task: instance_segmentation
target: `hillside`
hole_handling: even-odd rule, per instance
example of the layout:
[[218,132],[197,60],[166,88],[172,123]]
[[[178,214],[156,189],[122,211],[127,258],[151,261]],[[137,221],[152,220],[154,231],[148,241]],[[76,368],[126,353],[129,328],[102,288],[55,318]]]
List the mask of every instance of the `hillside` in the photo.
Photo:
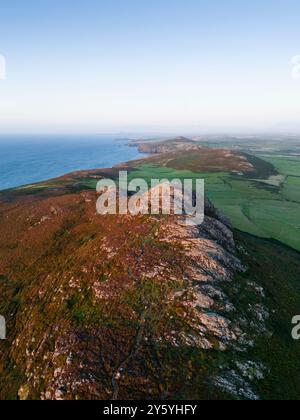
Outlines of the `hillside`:
[[240,153],[233,152],[226,149],[215,149],[198,145],[195,141],[180,137],[178,138],[156,142],[135,142],[130,145],[135,146],[142,152],[152,154],[149,158],[129,162],[128,167],[135,167],[144,164],[162,166],[179,170],[186,170],[202,172],[222,172],[226,171],[251,172],[254,170],[254,166],[249,162],[246,156]]
[[[95,208],[97,197],[94,186],[102,176],[117,176],[118,168],[78,172],[54,180],[0,193],[0,314],[6,316],[9,340],[0,342],[0,397],[4,399],[242,399],[289,398],[299,395],[299,350],[290,337],[290,318],[300,303],[300,292],[296,278],[300,272],[298,253],[280,245],[235,232],[226,218],[206,199],[204,225],[189,228],[182,219],[171,216],[98,216]],[[163,152],[157,156],[165,160]]]

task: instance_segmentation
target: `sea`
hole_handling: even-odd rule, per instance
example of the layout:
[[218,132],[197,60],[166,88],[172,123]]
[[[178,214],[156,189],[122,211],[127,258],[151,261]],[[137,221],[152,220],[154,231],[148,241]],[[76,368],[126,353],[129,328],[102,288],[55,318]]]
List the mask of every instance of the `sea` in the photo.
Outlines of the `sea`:
[[27,136],[29,135],[8,136],[0,135],[0,190],[12,188],[47,180],[77,170],[105,168],[109,168],[117,164],[142,157],[143,155],[138,152],[137,148],[128,146],[129,139],[108,135],[69,136],[65,135],[61,136],[56,135],[50,136]]

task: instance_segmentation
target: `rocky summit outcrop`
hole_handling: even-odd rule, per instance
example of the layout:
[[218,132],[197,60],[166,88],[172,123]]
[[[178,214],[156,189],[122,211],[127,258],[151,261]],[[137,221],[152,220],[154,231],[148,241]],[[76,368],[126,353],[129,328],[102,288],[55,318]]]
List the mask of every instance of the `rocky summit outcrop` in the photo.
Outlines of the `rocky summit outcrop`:
[[238,294],[239,290],[235,283],[236,274],[246,269],[236,254],[234,237],[228,220],[206,199],[204,224],[197,226],[188,226],[183,216],[107,216],[96,214],[97,195],[92,190],[54,195],[39,194],[2,199],[0,206],[1,233],[0,238],[0,311],[7,318],[8,341],[1,342],[0,369],[0,393],[2,398],[39,399],[112,399],[167,398],[260,398],[252,388],[252,381],[264,376],[264,367],[238,356],[254,345],[256,334],[265,330],[265,321],[268,314],[258,297],[254,304],[251,330],[242,314],[234,306],[226,292],[229,284],[232,293]]

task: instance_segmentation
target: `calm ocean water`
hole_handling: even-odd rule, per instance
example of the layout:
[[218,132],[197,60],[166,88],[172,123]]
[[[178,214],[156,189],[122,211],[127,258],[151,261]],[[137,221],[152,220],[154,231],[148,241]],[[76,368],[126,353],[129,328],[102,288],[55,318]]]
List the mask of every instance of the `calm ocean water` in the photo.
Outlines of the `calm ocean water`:
[[141,157],[141,154],[134,148],[126,146],[129,141],[107,136],[42,136],[38,137],[20,136],[0,136],[0,190],[1,190],[42,181],[68,173],[76,170],[101,168],[110,167],[117,164]]

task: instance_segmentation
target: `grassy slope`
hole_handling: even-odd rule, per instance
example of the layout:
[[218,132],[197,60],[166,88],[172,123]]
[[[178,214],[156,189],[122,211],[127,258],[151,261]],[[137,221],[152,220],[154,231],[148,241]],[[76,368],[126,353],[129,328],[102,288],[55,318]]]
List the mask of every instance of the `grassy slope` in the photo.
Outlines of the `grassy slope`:
[[[249,360],[262,360],[270,370],[265,380],[257,384],[259,394],[266,399],[300,399],[300,343],[292,339],[291,335],[292,327],[291,320],[300,310],[300,254],[278,243],[261,239],[245,234],[236,232],[236,241],[247,250],[247,254],[243,253],[242,258],[248,265],[249,269],[247,273],[239,276],[236,280],[242,287],[238,301],[233,302],[238,309],[246,311],[248,305],[251,300],[251,295],[243,285],[248,280],[254,281],[264,288],[266,295],[265,303],[268,307],[271,314],[268,327],[271,333],[268,338],[262,338],[257,347],[249,353]],[[230,284],[228,294],[230,295]]]

